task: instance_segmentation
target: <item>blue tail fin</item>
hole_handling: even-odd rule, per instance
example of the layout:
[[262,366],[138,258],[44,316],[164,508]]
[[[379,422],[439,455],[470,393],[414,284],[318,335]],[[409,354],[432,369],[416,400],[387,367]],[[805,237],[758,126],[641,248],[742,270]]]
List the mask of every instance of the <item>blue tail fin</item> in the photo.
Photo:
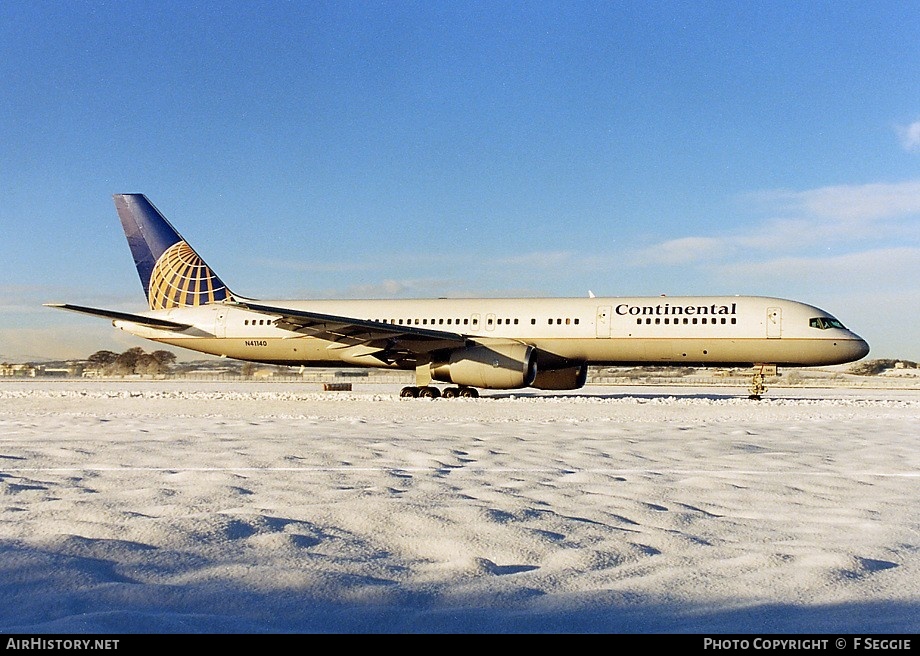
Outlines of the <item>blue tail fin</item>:
[[116,194],[114,201],[151,310],[204,305],[225,300],[231,293],[224,284],[143,194]]

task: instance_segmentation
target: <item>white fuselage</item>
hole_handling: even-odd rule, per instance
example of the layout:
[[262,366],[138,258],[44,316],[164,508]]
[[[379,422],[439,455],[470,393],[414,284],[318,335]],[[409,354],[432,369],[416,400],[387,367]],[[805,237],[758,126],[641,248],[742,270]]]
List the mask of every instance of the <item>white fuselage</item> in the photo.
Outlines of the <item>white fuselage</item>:
[[[284,308],[461,334],[471,342],[512,341],[526,344],[564,360],[597,365],[640,364],[737,365],[766,364],[805,366],[838,364],[858,359],[868,353],[868,344],[821,309],[803,303],[776,298],[741,296],[717,297],[660,297],[364,300],[259,301],[267,305]],[[148,312],[144,314],[195,326],[182,332],[160,330],[117,319],[114,325],[141,337],[210,354],[258,362],[313,366],[348,365],[381,367],[364,357],[360,346],[275,327],[272,316],[224,303]]]

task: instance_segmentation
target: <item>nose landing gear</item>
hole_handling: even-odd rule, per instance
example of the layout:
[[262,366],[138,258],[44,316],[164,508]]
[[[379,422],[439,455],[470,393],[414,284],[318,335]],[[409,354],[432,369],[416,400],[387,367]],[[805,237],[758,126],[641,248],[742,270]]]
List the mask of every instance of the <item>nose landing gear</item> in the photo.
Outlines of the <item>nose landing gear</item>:
[[749,388],[749,400],[761,400],[762,396],[766,391],[765,381],[767,375],[776,375],[776,365],[759,365],[759,367],[755,367],[751,385]]

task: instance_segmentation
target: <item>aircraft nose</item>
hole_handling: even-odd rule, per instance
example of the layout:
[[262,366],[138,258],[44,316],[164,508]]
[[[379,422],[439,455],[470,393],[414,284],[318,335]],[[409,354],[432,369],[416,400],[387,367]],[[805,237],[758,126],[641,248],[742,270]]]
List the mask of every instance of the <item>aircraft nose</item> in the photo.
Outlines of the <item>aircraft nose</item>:
[[858,338],[851,341],[850,346],[852,360],[858,360],[866,356],[870,350],[868,343],[863,338]]

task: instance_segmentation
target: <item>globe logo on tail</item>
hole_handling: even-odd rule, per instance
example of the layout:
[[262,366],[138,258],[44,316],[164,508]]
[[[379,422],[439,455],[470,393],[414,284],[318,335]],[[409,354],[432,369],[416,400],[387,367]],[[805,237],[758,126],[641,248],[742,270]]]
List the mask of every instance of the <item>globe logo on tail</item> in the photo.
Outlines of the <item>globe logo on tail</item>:
[[227,289],[223,283],[185,241],[179,241],[162,253],[151,273],[148,292],[150,309],[154,310],[203,305],[226,299]]

